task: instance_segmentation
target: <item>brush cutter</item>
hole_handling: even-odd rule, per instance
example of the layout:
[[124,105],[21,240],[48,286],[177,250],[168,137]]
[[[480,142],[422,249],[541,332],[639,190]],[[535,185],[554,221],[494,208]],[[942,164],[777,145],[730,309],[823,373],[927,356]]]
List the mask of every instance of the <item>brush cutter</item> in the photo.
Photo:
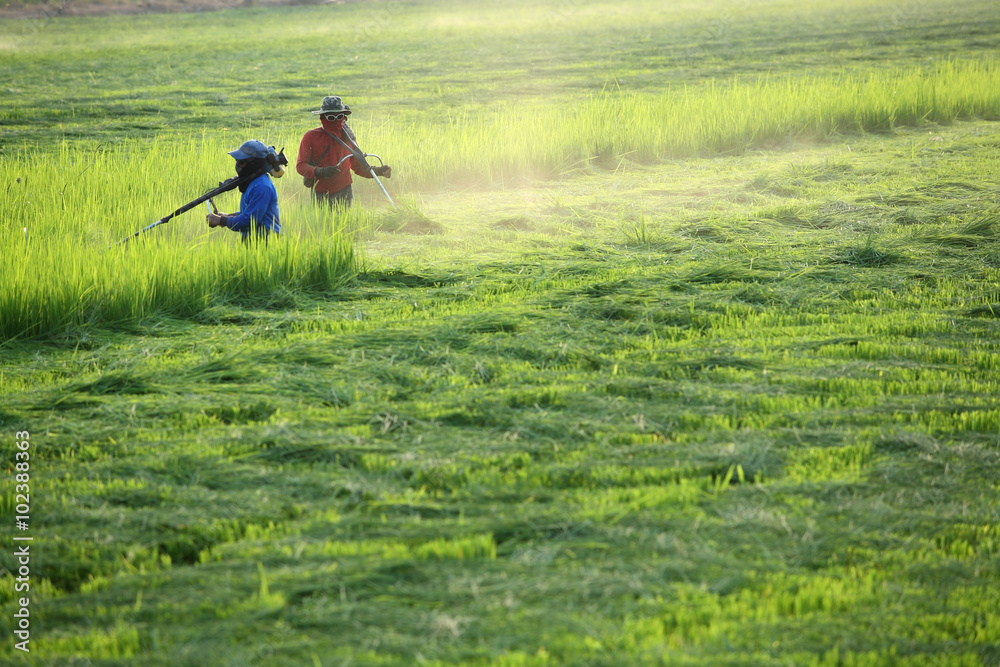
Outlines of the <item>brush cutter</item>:
[[282,150],[275,155],[270,155],[262,168],[250,174],[234,177],[222,182],[215,188],[198,198],[180,207],[173,212],[116,243],[115,245],[121,245],[155,227],[166,223],[175,217],[203,203],[214,208],[212,200],[217,195],[236,189],[241,185],[249,183],[263,174],[270,173],[277,177],[283,175],[288,161]]
[[[395,207],[393,200],[391,199],[382,183],[377,175],[368,163],[366,161],[365,165],[369,167],[369,171],[376,182],[391,205]],[[381,157],[376,154],[370,154],[364,153],[363,158],[373,157],[378,159],[380,163],[380,166],[384,166],[384,162]]]
[[372,177],[376,182],[391,205],[395,208],[395,204],[366,158],[371,157],[377,158],[380,162],[380,166],[384,166],[384,162],[381,157],[375,154],[368,154],[361,151],[354,137],[353,133],[345,123],[344,128],[346,129],[347,141],[323,128],[327,134],[334,139],[350,152],[350,155],[343,158],[335,165],[339,167],[347,157],[352,157],[370,173]]

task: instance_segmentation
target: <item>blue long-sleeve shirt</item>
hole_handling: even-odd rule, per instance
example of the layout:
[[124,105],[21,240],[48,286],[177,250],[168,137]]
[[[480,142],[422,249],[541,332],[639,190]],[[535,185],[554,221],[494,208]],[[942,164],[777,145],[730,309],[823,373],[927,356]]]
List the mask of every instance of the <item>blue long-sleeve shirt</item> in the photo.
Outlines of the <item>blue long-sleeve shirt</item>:
[[258,236],[265,237],[271,232],[277,234],[281,232],[278,209],[278,203],[276,190],[268,174],[263,174],[251,182],[241,196],[239,213],[228,217],[226,223],[228,228],[241,233],[244,240],[248,240],[255,229]]

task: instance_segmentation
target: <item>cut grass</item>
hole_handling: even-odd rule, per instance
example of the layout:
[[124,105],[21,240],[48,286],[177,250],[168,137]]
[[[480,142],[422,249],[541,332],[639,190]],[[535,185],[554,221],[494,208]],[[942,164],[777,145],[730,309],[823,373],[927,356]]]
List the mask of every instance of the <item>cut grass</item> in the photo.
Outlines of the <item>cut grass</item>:
[[[997,294],[997,269],[978,259],[991,248],[923,242],[945,222],[898,224],[880,208],[879,237],[854,225],[850,211],[832,229],[790,223],[796,233],[764,234],[747,209],[719,193],[700,224],[716,232],[675,237],[671,199],[643,199],[641,218],[670,244],[637,244],[622,235],[623,207],[610,206],[585,237],[504,231],[503,241],[482,240],[494,217],[468,222],[456,195],[426,195],[420,209],[445,229],[418,248],[410,235],[364,230],[367,268],[330,298],[293,289],[290,310],[215,305],[198,324],[165,321],[156,333],[111,334],[75,348],[7,343],[2,423],[45,422],[38,453],[39,528],[48,539],[38,603],[49,624],[37,650],[54,659],[82,656],[157,664],[192,664],[206,660],[290,664],[319,659],[407,665],[419,655],[447,664],[559,662],[734,664],[988,662],[997,654],[994,595],[997,509],[992,479],[998,446],[996,319],[968,312]],[[993,126],[971,124],[940,131],[953,142],[984,139],[949,166],[963,182],[987,189],[997,162],[986,145]],[[773,160],[799,161],[808,172],[843,144],[710,162],[720,177],[748,181]],[[887,267],[831,262],[831,230],[840,249],[911,245]],[[572,216],[593,174],[555,184],[562,206],[541,199],[531,217]],[[863,172],[916,135],[851,141],[855,169]],[[707,188],[695,162],[631,170],[631,185],[693,178]],[[885,182],[830,186],[836,200],[861,200]],[[522,194],[510,191],[466,194],[494,212]],[[797,220],[832,206],[824,201],[794,200]],[[100,631],[88,624],[95,606],[106,610]],[[430,252],[438,260],[414,272],[415,259]],[[918,180],[942,166],[927,159]],[[221,648],[220,635],[240,644]]]
[[[147,245],[171,262],[130,250],[100,286],[133,296],[107,317],[4,342],[0,368],[0,426],[32,432],[32,650],[38,660],[160,665],[246,664],[993,664],[1000,660],[997,547],[1000,416],[998,409],[1000,262],[995,233],[998,134],[993,122],[937,124],[918,119],[918,126],[816,139],[797,132],[781,135],[781,150],[753,148],[674,161],[614,153],[621,134],[572,149],[589,160],[553,162],[542,175],[480,170],[464,185],[442,182],[387,211],[371,183],[358,183],[360,206],[338,217],[305,204],[294,180],[278,182],[290,243],[269,254],[244,253],[215,236],[198,246],[194,222],[178,219]],[[352,6],[177,18],[175,33],[146,32],[137,18],[122,43],[142,66],[144,43],[177,46],[122,105],[122,123],[150,121],[156,78],[184,74],[197,98],[203,61],[216,67],[243,53],[217,29],[225,57],[182,59],[183,48],[216,19],[238,32],[267,15],[282,44],[327,42],[345,27],[318,20],[319,10],[391,12],[374,33],[363,76],[385,84],[364,93],[408,127],[407,103],[429,110],[466,106],[467,125],[442,144],[475,129],[487,137],[513,81],[571,105],[522,105],[548,121],[590,116],[608,72],[621,68],[624,91],[605,98],[632,111],[687,76],[691,99],[766,89],[784,73],[743,88],[767,68],[854,64],[786,80],[852,82],[876,61],[907,72],[916,59],[959,54],[958,69],[995,49],[991,6],[930,2],[900,14],[895,3],[866,3],[864,12],[797,7],[799,21],[784,20],[786,5],[670,7],[638,2],[497,10],[466,3]],[[5,233],[12,249],[30,219],[29,244],[46,244],[103,266],[93,251],[197,195],[207,175],[228,173],[231,135],[218,130],[199,142],[117,143],[92,154],[76,143],[22,150],[29,181],[5,158]],[[59,23],[66,54],[47,57],[44,43],[22,44],[6,66],[47,69],[7,121],[30,119],[44,87],[94,63],[93,21]],[[266,60],[253,83],[235,71],[214,93],[231,99],[202,109],[206,126],[254,105],[302,50]],[[211,286],[190,311],[148,297],[140,277],[153,274]],[[362,139],[395,147],[393,188],[414,185],[395,158],[422,159],[360,122]],[[62,132],[119,133],[124,125],[97,125],[105,99],[78,123],[61,111]],[[17,596],[14,576],[0,576],[0,628],[9,633]],[[323,286],[302,276],[339,256],[352,262]],[[31,271],[5,258],[4,269],[27,278],[64,272],[55,257]],[[243,126],[274,144],[299,132],[254,121]],[[0,485],[0,515],[10,525],[16,505],[10,477]],[[309,83],[284,99],[306,110],[320,94]],[[349,93],[360,89],[354,64],[337,74]],[[92,164],[88,190],[62,178]],[[410,219],[435,228],[433,234],[398,233]],[[104,85],[128,73],[102,66],[93,73]],[[28,662],[9,642],[0,646],[0,660]],[[668,60],[695,41],[687,70]],[[617,44],[606,63],[593,61],[600,44]],[[180,130],[191,116],[160,106]],[[475,41],[480,57],[448,60]],[[411,56],[434,51],[437,65]]]

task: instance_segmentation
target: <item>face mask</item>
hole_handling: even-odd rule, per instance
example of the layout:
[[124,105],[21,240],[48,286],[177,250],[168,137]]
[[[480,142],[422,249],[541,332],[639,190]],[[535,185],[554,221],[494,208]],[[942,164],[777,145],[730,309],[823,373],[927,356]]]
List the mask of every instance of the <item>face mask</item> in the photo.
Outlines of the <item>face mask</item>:
[[[236,164],[236,170],[237,176],[240,177],[260,171],[263,166],[263,159],[259,158],[250,158],[242,165]],[[248,183],[245,183],[239,186],[240,193],[245,192]]]
[[337,134],[341,132],[344,123],[344,119],[332,120],[328,120],[321,117],[321,123],[324,129],[330,132]]

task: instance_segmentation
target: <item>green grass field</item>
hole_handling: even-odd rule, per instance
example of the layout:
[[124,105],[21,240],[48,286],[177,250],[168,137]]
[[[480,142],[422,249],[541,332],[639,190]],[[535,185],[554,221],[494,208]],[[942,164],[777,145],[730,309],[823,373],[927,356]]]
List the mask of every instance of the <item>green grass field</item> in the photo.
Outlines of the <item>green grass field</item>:
[[[3,21],[0,25],[0,441],[6,471],[0,478],[0,663],[16,665],[1000,665],[1000,14],[991,2],[657,2],[389,1],[199,13]],[[285,238],[250,252],[192,210],[123,249],[107,247],[233,175],[228,151],[252,137],[294,153],[324,94],[344,95],[362,146],[393,164],[392,209],[372,182],[356,178],[357,205],[346,215],[315,210],[295,173],[277,181]],[[30,431],[30,531],[16,531],[18,462],[15,433]],[[31,536],[30,592],[17,590],[16,536]],[[15,648],[19,597],[30,595],[30,654]]]

